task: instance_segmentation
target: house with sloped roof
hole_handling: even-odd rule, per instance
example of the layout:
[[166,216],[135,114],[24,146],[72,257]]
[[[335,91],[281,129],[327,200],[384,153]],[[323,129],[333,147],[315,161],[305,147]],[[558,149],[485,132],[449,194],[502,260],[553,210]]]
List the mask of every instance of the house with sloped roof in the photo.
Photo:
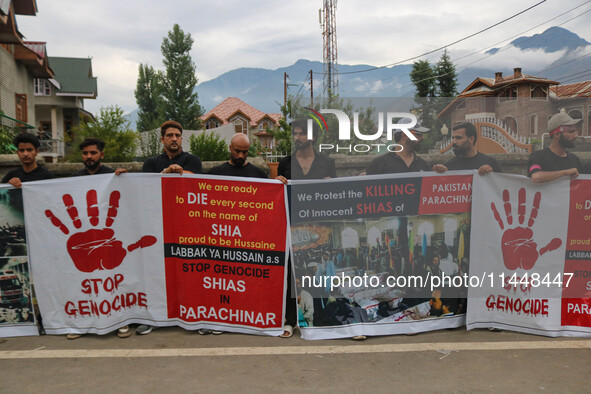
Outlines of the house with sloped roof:
[[[528,142],[532,139],[540,139],[547,130],[548,120],[562,109],[574,118],[583,119],[585,125],[581,131],[581,135],[591,135],[591,129],[588,125],[591,118],[591,81],[565,85],[546,78],[523,74],[521,68],[514,68],[513,75],[505,76],[500,72],[495,73],[495,78],[478,77],[470,84],[439,113],[438,117],[452,126],[460,122],[469,121],[475,125],[479,133],[477,148],[484,153],[523,153],[531,149]],[[444,141],[441,152],[450,151],[449,141]]]
[[84,100],[97,98],[97,78],[93,76],[91,58],[85,58],[49,57],[49,62],[54,72],[54,79],[34,78],[34,93],[36,97],[35,109],[37,124],[42,143],[41,153],[47,157],[51,157],[53,162],[58,157],[63,156],[63,142],[65,137],[72,137],[71,130],[83,120],[88,121],[93,118],[92,114],[84,109]]
[[[266,132],[267,128],[273,128],[279,126],[279,121],[283,116],[279,113],[265,113],[255,108],[235,97],[228,97],[219,104],[202,116],[200,117],[206,130],[215,129],[222,131],[221,135],[228,143],[234,133],[243,133],[247,135],[251,141],[255,138],[259,140],[262,146],[271,149],[274,147],[274,138]],[[229,134],[223,132],[230,129]],[[228,129],[228,125],[233,126]]]
[[0,0],[0,125],[11,128],[15,128],[23,130],[35,130],[37,122],[35,112],[36,97],[34,93],[34,78],[52,79],[55,75],[50,67],[44,42],[29,42],[23,40],[23,34],[18,30],[16,17],[19,15],[36,16],[37,6],[35,0]]

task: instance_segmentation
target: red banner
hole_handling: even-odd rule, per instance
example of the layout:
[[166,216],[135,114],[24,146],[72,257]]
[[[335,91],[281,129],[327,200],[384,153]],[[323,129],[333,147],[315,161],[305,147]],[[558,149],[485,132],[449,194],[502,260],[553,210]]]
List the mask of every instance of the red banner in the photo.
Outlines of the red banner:
[[283,327],[283,303],[284,297],[286,234],[287,225],[285,205],[284,186],[280,183],[170,177],[162,179],[162,196],[168,317],[190,322],[221,323],[266,329]]

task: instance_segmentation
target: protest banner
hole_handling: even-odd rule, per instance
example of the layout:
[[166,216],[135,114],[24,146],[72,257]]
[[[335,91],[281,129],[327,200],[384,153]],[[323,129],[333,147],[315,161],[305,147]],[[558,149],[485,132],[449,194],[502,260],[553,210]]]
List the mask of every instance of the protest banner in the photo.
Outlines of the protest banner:
[[286,224],[284,185],[271,181],[247,181],[227,178],[223,180],[194,175],[125,174],[121,176],[102,175],[35,182],[23,185],[27,231],[30,237],[29,252],[44,326],[48,334],[62,334],[70,332],[104,334],[131,323],[165,326],[178,325],[187,329],[207,328],[246,333],[277,335],[282,333]]
[[465,308],[466,286],[461,282],[469,264],[467,258],[470,247],[470,212],[472,172],[462,171],[453,175],[423,174],[400,174],[344,178],[315,181],[291,181],[291,227],[301,332],[304,339],[324,339],[371,335],[401,334],[457,327],[465,324]]
[[591,176],[581,176],[574,180],[563,178],[556,181],[542,184],[535,184],[528,178],[513,175],[491,174],[486,176],[474,178],[472,214],[472,244],[479,247],[471,251],[470,274],[484,278],[481,287],[469,287],[467,329],[490,327],[549,336],[591,336],[591,249],[589,238],[591,224]]
[[7,186],[0,186],[0,337],[38,335],[33,304],[30,274],[28,262],[22,200],[22,190]]

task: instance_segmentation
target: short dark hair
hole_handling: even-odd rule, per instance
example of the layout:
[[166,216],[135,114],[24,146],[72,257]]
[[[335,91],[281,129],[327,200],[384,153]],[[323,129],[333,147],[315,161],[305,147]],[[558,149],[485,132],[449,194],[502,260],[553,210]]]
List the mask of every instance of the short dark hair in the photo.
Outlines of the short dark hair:
[[15,136],[13,140],[13,144],[18,148],[19,143],[31,143],[34,147],[35,149],[39,149],[40,145],[39,139],[34,135],[30,133],[20,133]]
[[[296,127],[301,129],[305,132],[307,132],[307,129],[308,119],[296,119],[290,123],[292,134]],[[320,128],[317,123],[313,120],[312,123],[312,128],[313,140],[317,140],[320,130]]]
[[172,120],[167,120],[169,121],[165,121],[160,127],[161,135],[163,138],[168,128],[176,128],[180,130],[181,134],[183,133],[183,129],[180,123]]
[[464,122],[457,124],[452,128],[452,132],[461,129],[465,129],[465,133],[467,137],[467,138],[474,137],[474,139],[473,143],[475,144],[477,140],[477,131],[475,127],[472,123],[468,122]]
[[86,139],[82,141],[79,145],[80,150],[82,150],[87,147],[87,146],[96,145],[99,151],[102,153],[105,147],[105,142],[97,138],[86,138]]

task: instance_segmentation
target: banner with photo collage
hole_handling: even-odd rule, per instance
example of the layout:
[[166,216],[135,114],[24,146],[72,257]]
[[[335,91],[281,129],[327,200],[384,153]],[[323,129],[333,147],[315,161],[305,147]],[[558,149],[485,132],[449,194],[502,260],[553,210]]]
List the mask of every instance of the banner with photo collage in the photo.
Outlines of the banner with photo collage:
[[291,181],[291,233],[298,302],[299,322],[303,338],[308,339],[346,338],[361,335],[382,335],[414,333],[465,325],[466,298],[467,288],[463,286],[444,285],[443,279],[461,278],[468,270],[470,246],[472,171],[461,171],[449,176],[427,173],[423,176],[416,173],[343,178],[315,181]]
[[31,285],[31,278],[27,255],[26,236],[23,208],[22,191],[6,185],[0,187],[0,337],[38,335],[33,304],[33,295]]

